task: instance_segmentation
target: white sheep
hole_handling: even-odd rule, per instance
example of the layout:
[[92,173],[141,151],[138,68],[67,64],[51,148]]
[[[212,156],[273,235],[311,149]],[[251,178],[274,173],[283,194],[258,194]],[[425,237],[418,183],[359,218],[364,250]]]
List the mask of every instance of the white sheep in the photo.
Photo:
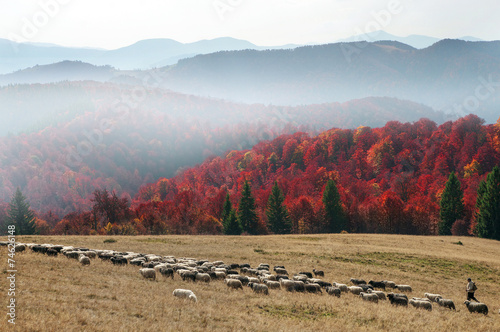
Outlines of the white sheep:
[[225,279],[226,284],[229,288],[236,289],[242,289],[243,291],[243,287],[241,281],[236,279]]
[[190,300],[194,302],[197,302],[197,298],[193,291],[185,289],[175,289],[172,294],[176,297],[179,298],[186,299]]
[[379,300],[386,300],[386,296],[384,292],[382,291],[378,291],[370,289],[369,290],[368,288],[367,293],[372,293],[378,296]]
[[412,287],[408,285],[397,285],[396,288],[397,289],[400,291],[405,292],[412,292]]
[[437,302],[437,298],[439,297],[443,298],[442,297],[440,294],[424,293],[424,297],[425,297],[432,301],[433,302]]
[[90,265],[90,261],[89,257],[85,256],[84,254],[80,254],[78,259],[81,264],[84,265]]
[[394,288],[392,289],[396,288],[396,283],[393,281],[389,281],[383,280],[385,281],[381,281],[387,286],[385,287],[392,288]]
[[259,293],[267,295],[269,294],[269,290],[268,286],[264,284],[254,283],[249,283],[248,285],[255,293]]
[[139,270],[141,275],[145,278],[148,279],[156,280],[156,272],[154,268],[143,268]]
[[443,299],[442,297],[438,297],[437,299],[436,297],[436,301],[440,306],[448,308],[451,310],[452,309],[456,311],[456,309],[453,300],[449,299]]
[[196,281],[200,281],[208,283],[211,279],[209,274],[205,273],[197,273],[195,277]]
[[359,295],[363,300],[371,302],[378,303],[379,297],[378,298],[377,294],[361,292],[360,291]]
[[271,280],[264,280],[264,282],[269,288],[270,289],[280,289],[281,287],[281,286],[280,282]]
[[427,310],[432,311],[432,303],[429,301],[424,301],[416,300],[412,298],[408,303],[416,308],[422,308]]
[[364,290],[360,287],[356,286],[352,286],[348,287],[350,293],[354,294],[355,295],[360,295],[360,293]]
[[332,286],[339,288],[342,292],[348,292],[349,290],[347,285],[345,284],[337,283],[333,282],[335,283],[332,283]]
[[482,303],[474,303],[467,300],[464,303],[469,311],[469,312],[474,313],[472,312],[482,313],[485,315],[489,314],[488,313],[488,308],[486,304]]

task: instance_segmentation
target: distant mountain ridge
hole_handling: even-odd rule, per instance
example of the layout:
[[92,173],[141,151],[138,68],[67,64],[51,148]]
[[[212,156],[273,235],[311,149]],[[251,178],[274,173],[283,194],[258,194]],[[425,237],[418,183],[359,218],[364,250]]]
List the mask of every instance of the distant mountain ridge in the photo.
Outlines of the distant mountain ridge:
[[[175,65],[156,70],[155,74],[162,78],[162,87],[185,93],[227,99],[249,103],[257,102],[284,105],[296,105],[336,101],[340,102],[372,96],[382,96],[410,100],[461,116],[474,112],[491,124],[497,120],[500,107],[500,73],[500,41],[486,42],[474,42],[446,39],[424,49],[419,49],[394,41],[340,43],[300,47],[290,50],[256,51],[252,50],[220,52],[181,60]],[[478,85],[484,94],[479,98],[475,96]]]
[[4,39],[0,39],[0,74],[10,73],[22,69],[39,65],[45,65],[65,61],[80,61],[99,66],[108,65],[122,70],[147,69],[174,64],[180,59],[197,55],[227,50],[262,49],[291,48],[299,45],[270,46],[266,47],[258,46],[247,41],[225,37],[208,40],[202,40],[191,43],[183,43],[170,39],[154,39],[142,40],[128,46],[113,50],[107,50],[91,48],[74,48],[42,43],[18,43]]

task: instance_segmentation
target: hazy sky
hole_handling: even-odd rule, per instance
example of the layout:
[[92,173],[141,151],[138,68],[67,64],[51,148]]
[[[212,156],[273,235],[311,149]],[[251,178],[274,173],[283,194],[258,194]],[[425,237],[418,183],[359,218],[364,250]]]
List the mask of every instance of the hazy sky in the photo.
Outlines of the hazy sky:
[[139,40],[153,38],[170,38],[182,42],[189,42],[226,36],[247,40],[259,45],[269,45],[317,43],[326,43],[379,28],[396,35],[422,34],[442,38],[473,36],[487,40],[500,39],[500,25],[497,17],[500,12],[500,1],[495,0],[312,0],[96,0],[0,0],[0,38],[23,41],[53,43],[68,46],[85,46],[112,49],[131,44]]

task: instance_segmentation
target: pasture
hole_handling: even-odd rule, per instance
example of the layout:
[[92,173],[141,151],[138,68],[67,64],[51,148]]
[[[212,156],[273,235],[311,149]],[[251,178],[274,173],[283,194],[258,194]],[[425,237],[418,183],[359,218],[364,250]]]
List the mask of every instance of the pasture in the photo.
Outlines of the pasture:
[[[411,307],[396,307],[382,300],[377,304],[364,301],[352,294],[342,293],[340,298],[325,294],[291,293],[284,290],[270,290],[268,295],[256,294],[247,286],[242,291],[229,289],[222,280],[214,280],[209,283],[185,282],[176,274],[174,280],[158,275],[156,281],[145,280],[140,274],[138,265],[117,266],[98,258],[92,259],[89,266],[83,266],[76,260],[60,255],[52,257],[27,250],[16,254],[16,326],[7,323],[6,309],[7,299],[7,246],[0,247],[2,275],[0,282],[2,305],[0,331],[204,331],[208,330],[229,331],[441,331],[500,331],[500,242],[466,237],[431,237],[392,235],[330,234],[324,235],[246,236],[17,236],[16,241],[26,243],[48,243],[90,248],[195,258],[213,261],[221,260],[225,263],[247,263],[254,267],[262,263],[285,266],[291,277],[300,271],[324,270],[326,282],[349,283],[350,277],[377,280],[392,280],[400,284],[410,284],[414,290],[407,297],[423,297],[425,292],[440,294],[455,301],[457,312],[434,305],[431,312]],[[489,315],[470,314],[463,303],[466,298],[465,286],[467,277],[471,277],[479,287],[475,297],[489,306]],[[172,297],[172,291],[177,288],[191,289],[199,299],[197,303]]]

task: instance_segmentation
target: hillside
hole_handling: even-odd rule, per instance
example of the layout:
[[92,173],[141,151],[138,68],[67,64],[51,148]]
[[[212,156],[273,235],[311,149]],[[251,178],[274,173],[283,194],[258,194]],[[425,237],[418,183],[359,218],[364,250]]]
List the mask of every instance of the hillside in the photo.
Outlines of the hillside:
[[229,194],[233,206],[237,207],[242,193],[244,180],[250,181],[259,220],[258,233],[268,233],[267,217],[265,212],[272,185],[276,180],[283,194],[292,225],[292,233],[313,233],[326,232],[322,196],[328,179],[335,180],[348,221],[346,229],[350,232],[373,233],[436,234],[439,217],[439,200],[450,172],[455,171],[460,180],[464,194],[465,214],[463,220],[456,223],[453,233],[465,235],[474,231],[474,214],[479,181],[500,162],[500,120],[493,126],[485,126],[477,116],[470,115],[453,122],[447,122],[439,126],[426,119],[411,123],[388,122],[383,128],[361,127],[349,130],[331,129],[314,136],[298,133],[280,136],[272,141],[259,143],[250,150],[232,151],[225,156],[210,158],[200,165],[186,170],[174,178],[164,179],[142,188],[134,204],[137,220],[154,226],[156,232],[191,234],[220,232],[220,221],[225,194]]
[[[0,111],[4,119],[0,131],[6,137],[0,137],[0,200],[8,202],[18,186],[26,194],[33,208],[40,213],[51,211],[62,217],[70,212],[89,209],[91,192],[100,188],[114,189],[130,198],[138,192],[140,186],[163,177],[173,177],[180,168],[192,166],[211,156],[220,156],[234,149],[249,149],[262,140],[272,139],[282,134],[300,130],[312,133],[334,127],[352,128],[361,125],[377,126],[390,120],[415,121],[422,117],[428,117],[438,122],[444,122],[443,116],[422,105],[384,98],[372,98],[347,102],[294,107],[248,105],[197,97],[161,90],[149,90],[141,103],[124,105],[120,108],[113,106],[132,94],[131,87],[107,83],[85,82],[64,82],[56,84],[11,86],[0,89]],[[22,115],[23,122],[15,121]]]
[[[414,101],[461,116],[473,112],[491,124],[497,120],[500,103],[500,92],[497,86],[500,79],[500,41],[490,42],[470,42],[458,40],[442,40],[429,47],[420,50],[404,44],[389,41],[375,42],[341,43],[301,47],[290,50],[277,50],[259,51],[251,50],[214,53],[181,60],[177,64],[155,71],[163,80],[162,86],[180,92],[252,103],[256,102],[289,105],[319,103],[335,101],[340,102],[372,96],[385,96]],[[493,82],[488,86],[485,81]]]
[[[500,272],[499,242],[467,237],[433,237],[386,235],[337,234],[333,235],[307,235],[238,237],[226,236],[138,236],[134,237],[70,236],[43,236],[17,237],[16,241],[70,245],[80,247],[183,257],[240,264],[247,263],[254,267],[266,262],[272,267],[283,264],[291,276],[300,271],[324,270],[325,276],[321,279],[327,282],[349,283],[350,278],[362,278],[366,280],[388,280],[411,285],[414,290],[407,297],[423,297],[425,292],[437,293],[454,301],[457,312],[433,304],[431,312],[410,307],[403,308],[390,305],[386,299],[375,303],[363,301],[356,295],[344,293],[338,298],[325,294],[290,293],[284,290],[270,290],[269,295],[255,294],[247,286],[242,290],[229,290],[222,280],[214,280],[207,284],[199,282],[185,282],[176,274],[173,280],[159,275],[156,281],[148,281],[141,277],[136,266],[115,266],[108,261],[92,259],[90,266],[81,266],[77,261],[63,256],[51,257],[29,251],[16,254],[18,302],[16,326],[21,330],[38,330],[41,321],[45,330],[89,330],[112,331],[123,330],[146,331],[156,330],[201,331],[211,330],[224,331],[245,330],[254,331],[275,330],[298,331],[308,330],[377,331],[469,331],[472,325],[476,331],[495,331],[500,329],[498,276]],[[463,303],[466,297],[464,290],[467,277],[471,277],[478,285],[477,298],[489,306],[488,316],[469,313]],[[197,304],[172,297],[172,291],[177,288],[190,289],[197,295]],[[9,330],[6,318],[0,321],[0,330]],[[0,285],[1,289],[8,289],[7,278],[1,278]],[[6,257],[6,247],[0,247],[0,255]]]

